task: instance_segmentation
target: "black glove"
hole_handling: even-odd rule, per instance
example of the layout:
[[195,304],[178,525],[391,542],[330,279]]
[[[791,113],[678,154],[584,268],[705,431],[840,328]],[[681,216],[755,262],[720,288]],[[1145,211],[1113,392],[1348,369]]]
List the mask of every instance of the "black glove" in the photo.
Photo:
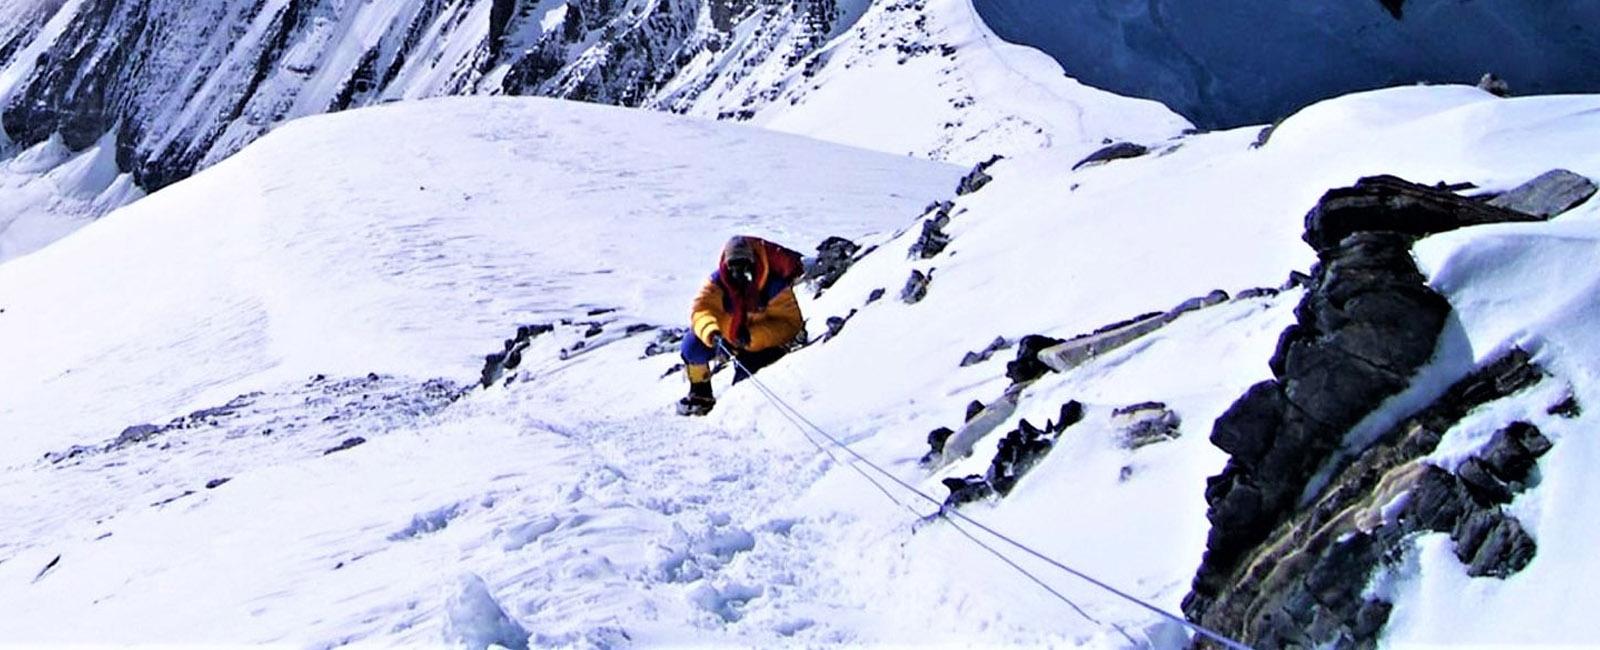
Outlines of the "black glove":
[[716,356],[725,356],[728,352],[729,347],[725,339],[719,331],[714,331],[710,336],[711,348]]
[[736,341],[739,348],[748,348],[750,344],[750,334],[748,326],[741,326],[736,334]]

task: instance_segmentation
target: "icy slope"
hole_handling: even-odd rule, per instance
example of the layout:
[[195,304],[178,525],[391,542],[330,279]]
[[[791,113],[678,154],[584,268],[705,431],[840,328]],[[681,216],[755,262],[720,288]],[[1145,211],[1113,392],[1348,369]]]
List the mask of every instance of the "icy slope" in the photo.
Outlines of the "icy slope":
[[817,241],[831,233],[857,234],[903,222],[953,183],[960,170],[940,164],[855,150],[785,135],[664,115],[543,100],[444,100],[407,108],[393,107],[303,122],[177,192],[158,193],[52,249],[6,265],[3,330],[8,344],[2,353],[5,430],[38,432],[5,437],[5,462],[102,435],[102,429],[243,392],[243,386],[325,373],[363,374],[372,369],[422,376],[471,374],[486,342],[498,341],[507,325],[542,314],[578,314],[590,307],[622,308],[650,322],[676,322],[704,274],[698,263],[734,233],[758,229],[789,241]]
[[[1009,496],[962,510],[1168,611],[1177,611],[1206,543],[1204,483],[1226,460],[1206,439],[1213,419],[1260,378],[1299,291],[1241,297],[1186,314],[1148,337],[1020,390],[1016,411],[949,468],[920,469],[929,429],[961,425],[969,401],[1001,399],[1010,350],[962,367],[963,354],[1034,332],[1066,337],[1217,290],[1274,287],[1313,260],[1300,238],[1303,214],[1325,190],[1377,172],[1506,189],[1554,166],[1600,177],[1596,97],[1497,99],[1465,87],[1373,92],[1322,103],[1288,121],[1259,149],[1256,128],[1151,142],[1148,156],[1076,168],[1081,152],[1048,150],[999,162],[980,191],[953,198],[956,170],[751,131],[585,107],[447,101],[300,122],[193,180],[127,209],[42,252],[0,267],[0,341],[37,340],[44,348],[0,347],[8,396],[0,425],[8,433],[0,512],[1,637],[21,642],[383,644],[499,642],[509,645],[937,643],[1178,647],[1178,626],[1008,551],[1083,610],[1085,618],[971,545],[946,522],[918,523],[933,507],[895,489],[908,511],[808,444],[754,385],[715,381],[721,400],[709,418],[679,419],[668,410],[683,388],[671,354],[642,358],[656,332],[622,336],[632,324],[677,326],[723,235],[750,231],[805,248],[826,234],[903,230],[860,239],[877,247],[820,297],[802,300],[815,339],[829,316],[850,316],[839,332],[760,374],[763,383],[817,424],[901,478],[942,499],[940,479],[980,472],[1019,417],[1041,426],[1076,399],[1085,415]],[[1581,466],[1594,445],[1560,431],[1542,483],[1520,497],[1541,555],[1512,580],[1467,579],[1455,557],[1426,538],[1397,580],[1393,641],[1592,642],[1600,632],[1570,612],[1568,576],[1596,571],[1579,502],[1594,490]],[[1586,403],[1598,403],[1590,327],[1593,205],[1545,225],[1464,231],[1424,242],[1419,254],[1484,354],[1513,338],[1550,340],[1542,351]],[[516,325],[574,319],[535,339],[509,380],[453,398]],[[926,259],[906,256],[924,226],[911,218],[930,199],[951,199],[948,248]],[[1176,437],[1135,442],[1120,409],[1156,399],[1176,416]],[[472,118],[447,140],[393,145],[379,135],[446,112]],[[68,272],[122,257],[151,260],[112,277]],[[911,305],[897,298],[912,269],[932,274],[925,298]],[[1519,621],[1506,631],[1461,618]],[[1593,407],[1569,431],[1593,428]]]

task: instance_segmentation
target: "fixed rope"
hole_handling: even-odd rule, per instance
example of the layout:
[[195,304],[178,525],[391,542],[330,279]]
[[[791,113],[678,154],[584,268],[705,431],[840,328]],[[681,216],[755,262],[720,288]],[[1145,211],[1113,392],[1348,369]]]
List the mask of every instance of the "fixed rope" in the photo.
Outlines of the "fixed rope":
[[[1090,576],[972,518],[900,478],[859,453],[812,421],[755,376],[722,341],[717,341],[718,348],[731,362],[785,418],[795,425],[805,438],[837,464],[841,464],[833,452],[811,437],[807,427],[858,461],[907,491],[939,507],[932,516],[944,519],[969,539],[1061,600],[1089,621],[1102,626],[1106,625],[1088,614],[1079,606],[994,548],[984,543],[956,524],[958,519],[1031,556],[1103,590],[1233,650],[1252,650],[1249,646],[1163,609]],[[841,463],[851,467],[894,502],[921,516],[914,508],[892,495],[887,488],[855,463]],[[1132,640],[1120,626],[1113,625],[1118,632]]]

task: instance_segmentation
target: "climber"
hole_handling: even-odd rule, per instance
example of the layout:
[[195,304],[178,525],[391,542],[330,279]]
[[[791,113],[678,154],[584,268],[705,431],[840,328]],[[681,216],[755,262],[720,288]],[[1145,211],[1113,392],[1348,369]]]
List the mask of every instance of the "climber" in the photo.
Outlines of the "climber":
[[683,415],[705,415],[715,404],[711,386],[711,361],[720,355],[731,354],[738,363],[733,382],[737,383],[746,377],[746,371],[754,372],[775,362],[787,353],[787,345],[799,336],[803,328],[803,318],[791,286],[803,275],[804,267],[800,253],[756,237],[736,236],[729,240],[722,251],[718,267],[701,290],[692,307],[690,335],[684,338],[681,351],[690,385],[689,394],[678,403],[678,412]]

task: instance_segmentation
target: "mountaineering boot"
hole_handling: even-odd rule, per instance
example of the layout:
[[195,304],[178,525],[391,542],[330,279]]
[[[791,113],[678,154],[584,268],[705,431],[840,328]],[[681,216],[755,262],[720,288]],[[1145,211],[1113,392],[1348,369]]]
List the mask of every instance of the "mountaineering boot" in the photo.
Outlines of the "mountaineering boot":
[[707,382],[690,384],[690,393],[678,402],[678,414],[688,416],[692,415],[697,416],[706,415],[715,406],[715,400],[711,391],[711,383]]
[[710,381],[711,377],[711,370],[708,364],[691,364],[686,364],[686,374],[690,383],[689,394],[678,402],[677,411],[679,415],[705,415],[711,410],[715,403]]

